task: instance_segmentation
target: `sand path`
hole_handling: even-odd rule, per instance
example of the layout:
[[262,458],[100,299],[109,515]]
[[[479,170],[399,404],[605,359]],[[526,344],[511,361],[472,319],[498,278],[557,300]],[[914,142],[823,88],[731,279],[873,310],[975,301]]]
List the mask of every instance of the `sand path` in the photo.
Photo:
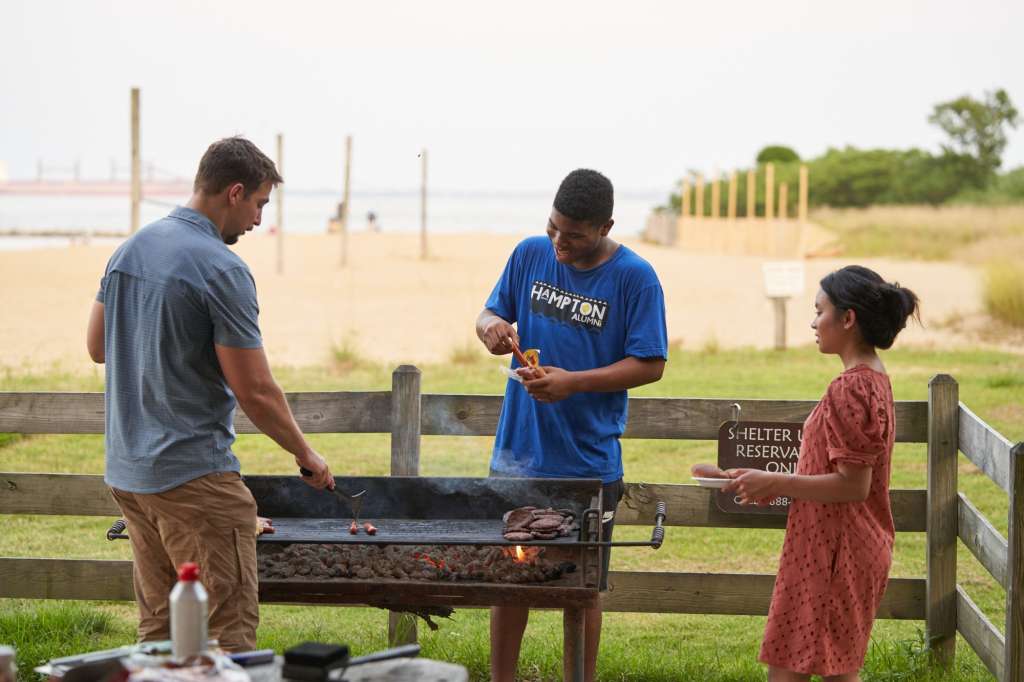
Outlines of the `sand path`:
[[[236,247],[255,273],[261,305],[261,324],[271,362],[277,365],[312,365],[327,362],[333,345],[346,345],[365,357],[391,364],[445,361],[454,349],[474,344],[473,322],[519,236],[476,234],[432,235],[430,259],[420,261],[418,234],[351,234],[349,268],[339,269],[340,239],[329,236],[293,236],[286,243],[284,275],[275,272],[275,239],[269,235],[250,234]],[[89,309],[106,261],[114,248],[108,243],[34,251],[0,252],[0,368],[91,370],[84,346],[84,333]],[[770,347],[773,342],[773,309],[763,293],[762,258],[690,253],[631,240],[623,241],[653,263],[665,288],[670,339],[696,349],[711,341],[722,347]],[[976,271],[964,265],[868,259],[859,261],[914,289],[922,297],[925,328],[909,327],[901,343],[947,348],[977,343],[954,334],[938,324],[957,314],[972,315],[980,310],[980,284]],[[809,329],[816,283],[823,274],[852,261],[845,259],[814,259],[806,262],[807,286],[803,295],[788,302],[788,342],[797,345],[814,342]]]

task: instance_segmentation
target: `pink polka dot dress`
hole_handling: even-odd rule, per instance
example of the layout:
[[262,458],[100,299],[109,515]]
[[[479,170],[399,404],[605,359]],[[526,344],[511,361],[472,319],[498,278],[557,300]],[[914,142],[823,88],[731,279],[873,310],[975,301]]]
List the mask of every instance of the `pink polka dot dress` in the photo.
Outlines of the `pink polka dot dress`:
[[861,502],[825,503],[797,500],[791,503],[783,548],[759,659],[763,663],[804,674],[835,675],[854,672],[862,667],[875,615],[885,589],[892,556],[894,530],[889,497],[890,464],[894,438],[894,404],[888,376],[861,364],[838,375],[805,423],[797,471],[801,476],[834,473],[838,463],[872,467],[871,484],[867,499]]

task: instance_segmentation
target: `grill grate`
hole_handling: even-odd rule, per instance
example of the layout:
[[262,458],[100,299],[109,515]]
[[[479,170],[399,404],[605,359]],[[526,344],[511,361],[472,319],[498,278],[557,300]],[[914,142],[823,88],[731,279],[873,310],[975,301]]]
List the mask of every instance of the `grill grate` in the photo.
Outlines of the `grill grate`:
[[498,520],[421,519],[364,519],[377,527],[377,535],[370,536],[362,528],[357,535],[349,534],[350,518],[276,518],[272,521],[276,532],[259,536],[260,543],[285,543],[435,545],[475,545],[526,546],[575,545],[579,543],[578,535],[531,542],[507,542],[502,535],[502,522]]

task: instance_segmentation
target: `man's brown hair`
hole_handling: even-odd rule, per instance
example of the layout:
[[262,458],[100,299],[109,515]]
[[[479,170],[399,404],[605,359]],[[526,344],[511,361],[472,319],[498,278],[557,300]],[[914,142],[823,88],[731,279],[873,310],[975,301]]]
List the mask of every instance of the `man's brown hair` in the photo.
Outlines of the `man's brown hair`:
[[202,191],[207,194],[218,194],[235,182],[243,184],[246,196],[257,190],[263,183],[270,181],[274,186],[284,182],[273,162],[250,141],[240,136],[235,136],[216,141],[208,147],[200,161],[194,184],[194,191]]

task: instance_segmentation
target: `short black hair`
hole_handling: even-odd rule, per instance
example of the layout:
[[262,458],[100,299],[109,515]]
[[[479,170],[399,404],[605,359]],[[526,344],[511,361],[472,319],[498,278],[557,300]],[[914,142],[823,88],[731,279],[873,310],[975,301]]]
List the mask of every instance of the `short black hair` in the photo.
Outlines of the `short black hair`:
[[208,194],[218,194],[230,185],[236,183],[242,183],[247,197],[264,183],[269,181],[275,186],[284,182],[274,163],[254,144],[240,135],[219,140],[210,145],[200,161],[194,184],[194,191],[201,190]]
[[553,204],[555,209],[563,215],[573,220],[586,222],[595,227],[603,226],[612,216],[614,204],[614,191],[611,181],[598,171],[587,169],[577,169],[568,174],[559,186]]
[[874,271],[860,265],[851,265],[826,275],[820,282],[821,288],[835,307],[840,310],[854,310],[856,314],[856,323],[865,341],[876,348],[887,349],[891,347],[898,333],[905,327],[907,320],[911,315],[918,316],[919,299],[911,290],[900,286],[898,282],[888,283]]

